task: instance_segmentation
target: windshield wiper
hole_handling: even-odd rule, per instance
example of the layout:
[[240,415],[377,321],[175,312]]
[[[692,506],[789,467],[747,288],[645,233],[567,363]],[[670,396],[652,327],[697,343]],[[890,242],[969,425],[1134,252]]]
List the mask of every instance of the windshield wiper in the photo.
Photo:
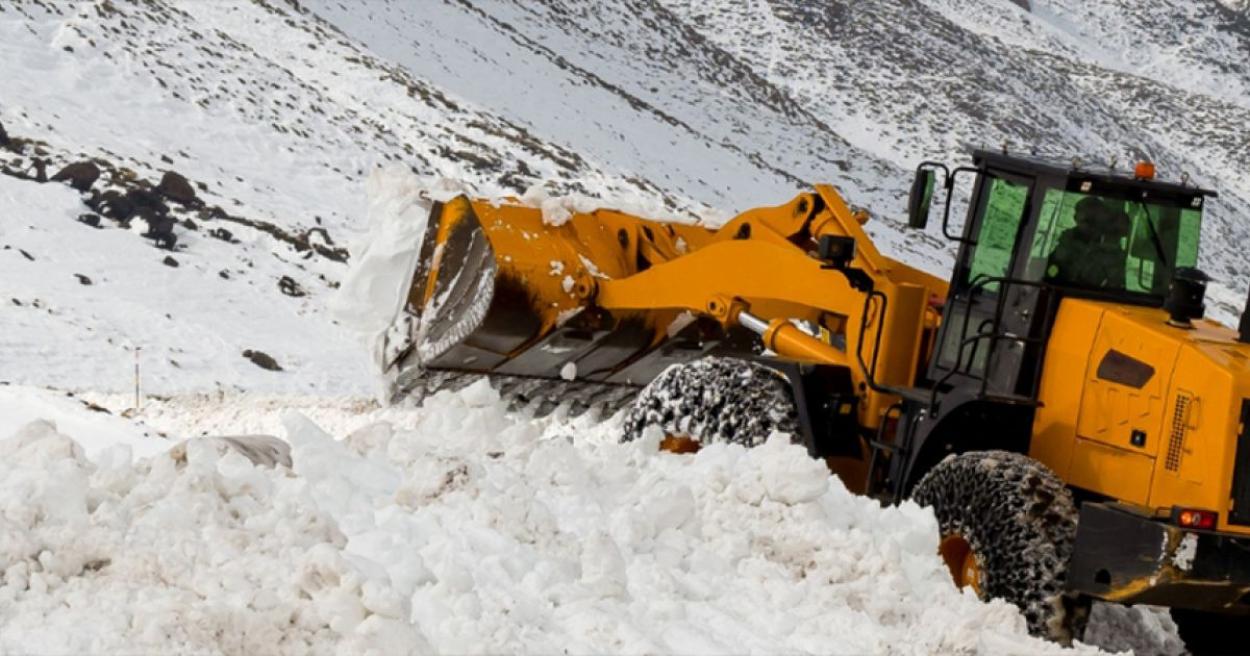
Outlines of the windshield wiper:
[[1166,255],[1159,235],[1154,225],[1148,206],[1142,200],[1135,200],[1145,214],[1146,222],[1149,230],[1152,243],[1163,265],[1170,270],[1171,266]]

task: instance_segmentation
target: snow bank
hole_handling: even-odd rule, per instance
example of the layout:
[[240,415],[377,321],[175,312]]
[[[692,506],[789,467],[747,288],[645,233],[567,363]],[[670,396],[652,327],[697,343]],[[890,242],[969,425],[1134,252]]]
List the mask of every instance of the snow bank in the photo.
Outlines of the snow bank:
[[[58,432],[73,439],[86,456],[93,457],[117,445],[124,445],[138,456],[154,455],[167,449],[173,444],[154,432],[121,417],[100,410],[93,410],[86,402],[65,394],[26,386],[6,385],[0,387],[0,438],[8,437],[32,422],[39,420],[52,420]],[[127,402],[122,402],[122,408],[128,407]]]
[[742,653],[754,652],[897,653],[1001,652],[1004,647],[1038,653],[1059,649],[1025,636],[1024,622],[1014,608],[1002,602],[985,604],[954,589],[936,553],[936,525],[930,513],[910,504],[887,509],[850,493],[801,449],[779,436],[755,451],[718,444],[689,457],[657,453],[655,439],[621,446],[611,439],[612,423],[575,435],[509,416],[490,387],[481,382],[457,394],[441,393],[427,400],[422,417],[407,431],[383,422],[358,430],[339,443],[299,416],[288,417],[296,473],[310,481],[313,497],[336,519],[347,537],[346,553],[384,568],[399,595],[410,602],[412,620],[436,651],[447,653]]
[[384,573],[375,566],[355,562],[343,553],[344,537],[333,520],[313,500],[306,481],[256,467],[235,452],[222,456],[207,443],[191,441],[181,463],[165,453],[132,464],[127,446],[114,447],[98,465],[88,460],[78,444],[41,420],[26,426],[0,444],[0,653],[366,653],[398,653],[428,651]]
[[[299,412],[283,416],[294,469],[263,468],[206,440],[132,462],[128,445],[106,448],[92,461],[72,438],[39,421],[0,435],[0,652],[357,653],[1058,653],[1060,648],[1028,637],[1018,611],[1003,602],[984,603],[955,589],[936,554],[936,524],[930,512],[910,504],[887,508],[851,494],[817,461],[779,435],[754,450],[717,444],[689,457],[657,452],[658,434],[623,446],[614,440],[619,424],[533,420],[510,414],[486,383],[431,396],[419,410],[353,408],[355,418],[388,417],[372,423],[330,422],[356,429],[337,440]],[[237,417],[249,426],[263,424],[243,408]],[[91,440],[90,425],[74,434]],[[212,418],[199,404],[194,415]]]

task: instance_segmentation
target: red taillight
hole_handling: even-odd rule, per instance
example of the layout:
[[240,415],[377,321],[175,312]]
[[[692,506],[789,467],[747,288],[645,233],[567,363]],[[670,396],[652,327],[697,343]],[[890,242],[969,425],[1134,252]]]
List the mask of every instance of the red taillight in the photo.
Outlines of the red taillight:
[[1182,527],[1205,530],[1212,530],[1216,528],[1218,517],[1218,513],[1207,510],[1178,508],[1173,509],[1173,517],[1176,524]]
[[1152,180],[1155,176],[1156,171],[1154,163],[1147,161],[1140,161],[1135,165],[1134,175],[1136,178],[1146,180]]

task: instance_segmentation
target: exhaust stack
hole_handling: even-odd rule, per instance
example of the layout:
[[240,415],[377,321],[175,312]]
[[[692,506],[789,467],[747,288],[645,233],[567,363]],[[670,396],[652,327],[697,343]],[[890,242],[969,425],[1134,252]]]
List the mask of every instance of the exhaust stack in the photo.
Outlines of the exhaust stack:
[[1180,267],[1174,274],[1165,303],[1164,308],[1169,314],[1168,324],[1174,327],[1188,329],[1193,327],[1192,319],[1204,317],[1205,311],[1204,299],[1207,283],[1210,279],[1206,274],[1196,268]]

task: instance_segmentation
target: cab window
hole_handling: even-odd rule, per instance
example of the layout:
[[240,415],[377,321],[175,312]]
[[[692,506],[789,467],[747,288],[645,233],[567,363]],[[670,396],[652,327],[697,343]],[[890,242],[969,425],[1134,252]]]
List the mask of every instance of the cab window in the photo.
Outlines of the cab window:
[[1043,196],[1037,229],[1033,236],[1025,277],[1066,287],[1098,291],[1164,295],[1175,268],[1196,266],[1201,219],[1201,198],[1190,207],[1105,195],[1050,189]]
[[[1024,216],[1029,187],[1000,178],[995,178],[989,183],[984,215],[976,236],[974,248],[965,282],[974,285],[979,279],[1005,277],[1009,271],[1021,222]],[[999,290],[999,282],[985,284],[983,289],[990,292]]]

